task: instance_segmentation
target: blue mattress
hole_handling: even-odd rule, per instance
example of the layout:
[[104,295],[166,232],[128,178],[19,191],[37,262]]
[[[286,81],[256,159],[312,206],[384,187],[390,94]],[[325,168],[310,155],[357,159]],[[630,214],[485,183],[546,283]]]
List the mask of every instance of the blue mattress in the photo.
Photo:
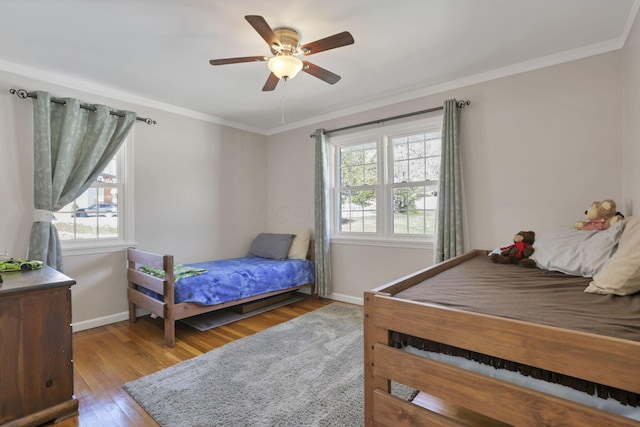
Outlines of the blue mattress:
[[[206,273],[190,277],[183,278],[175,282],[175,303],[191,302],[206,305],[213,305],[306,284],[315,283],[315,268],[312,261],[298,259],[276,260],[250,256],[246,257],[220,260],[189,264],[184,266],[207,269]],[[162,296],[153,293],[155,297],[162,300]],[[140,288],[143,292],[148,290]]]

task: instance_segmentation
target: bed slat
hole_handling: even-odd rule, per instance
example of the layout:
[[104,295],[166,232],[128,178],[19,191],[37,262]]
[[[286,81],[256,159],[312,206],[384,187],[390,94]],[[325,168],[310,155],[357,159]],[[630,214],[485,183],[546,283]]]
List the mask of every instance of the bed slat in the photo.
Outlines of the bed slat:
[[[377,343],[374,350],[374,373],[417,389],[429,394],[450,402],[458,402],[466,408],[512,425],[536,427],[542,425],[587,425],[628,427],[637,426],[637,422],[623,417],[608,413],[533,390],[415,355]],[[377,407],[376,418],[379,413]]]
[[141,265],[145,265],[160,269],[163,269],[163,256],[147,252],[142,251],[132,248],[128,248],[127,255],[128,261],[136,263]]
[[129,302],[149,311],[154,314],[160,317],[165,317],[165,304],[153,298],[134,289],[130,288],[128,290],[128,298]]
[[144,273],[140,271],[129,268],[127,275],[129,281],[139,286],[141,286],[154,292],[160,295],[163,295],[166,284],[165,280]]
[[376,425],[399,427],[423,426],[438,427],[462,427],[467,425],[420,407],[397,397],[379,390],[375,390],[373,397],[374,403],[376,407]]

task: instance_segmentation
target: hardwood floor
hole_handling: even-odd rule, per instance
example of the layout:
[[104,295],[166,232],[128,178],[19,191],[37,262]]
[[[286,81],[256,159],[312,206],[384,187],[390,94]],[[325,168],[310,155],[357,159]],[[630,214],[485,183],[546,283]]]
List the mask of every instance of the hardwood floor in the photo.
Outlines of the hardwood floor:
[[331,303],[331,300],[304,299],[305,300],[207,331],[201,332],[177,322],[176,327],[177,344],[174,348],[165,348],[161,320],[144,316],[134,323],[126,321],[75,333],[74,337],[74,374],[75,394],[79,401],[79,415],[57,423],[57,427],[87,426],[95,427],[158,426],[153,420],[122,388],[123,384],[194,357],[232,341],[255,333]]

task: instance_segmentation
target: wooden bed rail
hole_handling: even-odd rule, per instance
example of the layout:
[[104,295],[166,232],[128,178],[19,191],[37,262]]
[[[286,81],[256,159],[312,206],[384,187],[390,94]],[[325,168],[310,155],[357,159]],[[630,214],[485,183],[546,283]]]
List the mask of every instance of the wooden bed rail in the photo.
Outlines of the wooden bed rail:
[[468,409],[500,421],[519,426],[558,425],[640,426],[640,422],[592,408],[415,355],[389,346],[390,330],[403,333],[599,383],[640,394],[640,343],[602,336],[415,302],[394,299],[388,292],[366,292],[364,300],[365,332],[365,425],[457,425],[442,420],[440,415],[389,395],[390,380],[401,383],[448,402],[456,402]]
[[[637,422],[624,417],[611,414],[580,404],[483,375],[475,373],[379,344],[375,344],[374,370],[376,375],[404,384],[448,402],[460,402],[465,408],[495,420],[517,426],[563,425],[572,426],[602,426],[613,425],[621,427],[638,426]],[[410,423],[401,424],[400,420],[406,419],[402,413],[411,404],[407,402],[389,401],[384,390],[375,390],[373,398],[378,413],[385,414],[385,419],[392,421],[387,425],[432,425],[432,418],[437,414],[426,409],[415,410]]]
[[[399,301],[385,296],[375,296],[376,306],[374,324],[378,326],[395,325],[394,331],[441,343],[575,377],[640,394],[640,375],[629,375],[630,372],[640,373],[640,358],[630,359],[629,355],[640,355],[640,342],[630,341],[538,324],[414,302]],[[561,353],[556,350],[562,348]]]

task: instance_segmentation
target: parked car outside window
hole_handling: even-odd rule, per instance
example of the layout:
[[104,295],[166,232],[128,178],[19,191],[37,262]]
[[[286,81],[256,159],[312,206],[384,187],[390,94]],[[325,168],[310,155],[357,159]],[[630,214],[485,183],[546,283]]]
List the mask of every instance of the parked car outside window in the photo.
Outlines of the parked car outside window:
[[75,216],[78,217],[82,217],[97,216],[104,217],[109,216],[113,217],[117,216],[117,206],[113,204],[109,203],[102,203],[98,204],[94,204],[86,208],[80,208],[76,209]]

